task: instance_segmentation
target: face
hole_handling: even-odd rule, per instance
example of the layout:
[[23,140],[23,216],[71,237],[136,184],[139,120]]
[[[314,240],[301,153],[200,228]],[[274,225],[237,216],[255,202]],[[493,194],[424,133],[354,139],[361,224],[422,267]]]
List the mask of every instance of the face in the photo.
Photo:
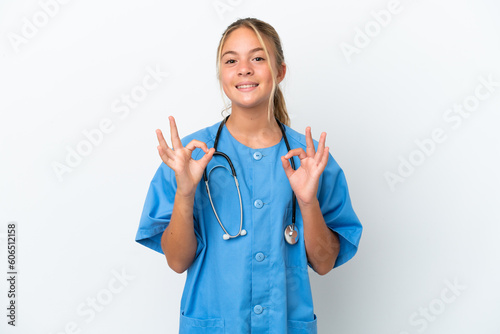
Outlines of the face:
[[[271,95],[273,83],[272,75],[267,62],[268,60],[262,47],[257,37],[251,28],[242,27],[233,31],[226,39],[221,54],[222,55],[220,72],[222,85],[225,93],[231,101],[233,110],[241,108],[250,109],[258,109],[267,111],[268,102]],[[283,64],[279,73],[275,63],[274,48],[263,35],[270,58],[269,60],[276,76],[276,84],[282,81],[285,71],[285,65]]]

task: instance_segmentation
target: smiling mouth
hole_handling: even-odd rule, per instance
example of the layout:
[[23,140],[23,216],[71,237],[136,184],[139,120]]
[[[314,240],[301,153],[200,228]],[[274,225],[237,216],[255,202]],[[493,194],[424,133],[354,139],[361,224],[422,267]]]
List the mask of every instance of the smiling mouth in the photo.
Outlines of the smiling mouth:
[[237,89],[241,89],[250,88],[256,87],[259,85],[257,84],[253,84],[251,85],[242,85],[236,86]]

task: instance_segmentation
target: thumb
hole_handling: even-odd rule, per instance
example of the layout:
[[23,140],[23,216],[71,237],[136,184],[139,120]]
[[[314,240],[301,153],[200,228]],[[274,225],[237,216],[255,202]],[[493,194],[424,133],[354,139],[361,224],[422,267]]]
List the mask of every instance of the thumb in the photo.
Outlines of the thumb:
[[214,148],[210,148],[206,154],[199,160],[200,166],[205,169],[209,162],[212,158],[215,151],[215,149]]
[[283,167],[284,170],[287,177],[288,178],[289,178],[293,175],[294,171],[291,167],[289,160],[282,156],[281,159]]

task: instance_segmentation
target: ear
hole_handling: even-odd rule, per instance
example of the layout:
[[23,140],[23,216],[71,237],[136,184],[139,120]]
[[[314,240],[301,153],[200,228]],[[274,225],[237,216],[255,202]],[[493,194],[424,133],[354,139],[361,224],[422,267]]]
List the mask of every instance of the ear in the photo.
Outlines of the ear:
[[278,69],[277,82],[279,83],[284,79],[286,72],[286,64],[284,63],[282,63],[282,65],[278,67]]

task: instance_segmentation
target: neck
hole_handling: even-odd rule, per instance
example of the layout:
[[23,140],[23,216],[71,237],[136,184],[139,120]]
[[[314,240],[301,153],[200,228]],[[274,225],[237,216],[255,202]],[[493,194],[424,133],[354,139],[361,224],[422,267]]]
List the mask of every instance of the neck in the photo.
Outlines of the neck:
[[278,124],[274,118],[269,119],[267,111],[258,113],[242,110],[234,109],[225,125],[233,137],[241,143],[252,148],[263,148],[272,146],[276,144],[281,140],[282,135]]

